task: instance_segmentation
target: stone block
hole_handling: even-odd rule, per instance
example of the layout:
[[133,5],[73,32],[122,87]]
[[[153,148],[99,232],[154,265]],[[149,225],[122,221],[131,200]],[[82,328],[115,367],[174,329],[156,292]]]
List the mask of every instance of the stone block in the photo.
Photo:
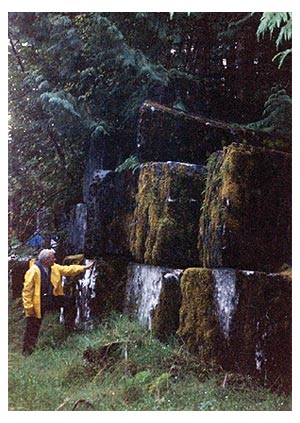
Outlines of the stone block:
[[291,194],[291,154],[250,146],[232,144],[221,151],[211,154],[208,163],[208,173],[205,196],[201,215],[198,244],[200,265],[211,268],[216,267],[227,267],[267,271],[278,271],[283,264],[291,264],[292,215]]
[[202,200],[202,194],[205,184],[205,174],[206,170],[205,166],[186,164],[177,162],[155,163],[141,164],[136,203],[130,236],[130,250],[134,261],[148,264],[175,267],[190,266],[198,262],[197,239],[200,211]]
[[179,310],[181,303],[180,278],[182,273],[182,269],[177,269],[133,263],[129,263],[128,268],[125,302],[124,310],[126,314],[137,317],[138,320],[155,334],[161,340],[165,340],[171,335],[175,335],[179,322]]
[[127,270],[128,260],[123,257],[118,257],[106,256],[98,259],[96,268],[97,272],[97,281],[95,285],[95,297],[91,303],[92,314],[99,317],[107,316],[112,313],[123,313],[127,279]]
[[257,131],[248,130],[239,125],[235,125],[220,121],[209,119],[203,116],[195,115],[173,108],[168,107],[148,100],[143,103],[139,111],[138,134],[137,141],[138,153],[141,162],[158,161],[176,161],[200,164],[205,164],[206,160],[211,153],[233,142],[241,142],[245,140],[251,144],[261,144],[265,140],[269,139],[270,135]]
[[198,355],[204,362],[222,366],[224,369],[250,375],[269,386],[277,387],[286,391],[291,391],[292,344],[291,339],[292,303],[291,299],[292,289],[291,276],[280,274],[238,270],[222,268],[215,269],[199,268],[189,268],[184,271],[181,280],[182,304],[180,310],[180,323],[178,333],[186,343],[190,351]]
[[72,208],[70,215],[68,226],[68,249],[70,253],[77,254],[81,253],[84,249],[85,232],[87,224],[87,208],[86,204],[82,203],[78,203],[77,205]]
[[85,235],[85,242],[84,251],[86,256],[93,257],[99,257],[107,255],[111,255],[130,256],[129,245],[129,236],[135,204],[135,196],[137,189],[138,171],[134,173],[130,170],[125,170],[121,172],[110,172],[103,178],[94,181],[90,188],[89,200],[87,206],[87,227]]

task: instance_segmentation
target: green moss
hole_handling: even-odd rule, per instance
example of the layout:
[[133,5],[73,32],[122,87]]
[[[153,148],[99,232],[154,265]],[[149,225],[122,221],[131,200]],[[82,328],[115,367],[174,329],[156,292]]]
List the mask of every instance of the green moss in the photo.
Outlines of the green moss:
[[63,263],[64,265],[79,264],[83,264],[84,262],[84,254],[78,254],[76,255],[69,255],[64,258]]
[[200,219],[198,245],[200,262],[207,267],[222,267],[244,268],[267,271],[276,271],[284,263],[290,263],[291,259],[291,158],[289,154],[251,146],[234,145],[224,148],[223,153],[215,153],[209,162],[207,182],[202,214]]
[[135,260],[149,264],[174,266],[178,267],[195,264],[197,260],[197,242],[198,224],[204,184],[204,168],[197,168],[178,163],[149,163],[143,165],[140,174],[136,204],[130,238],[130,250]]
[[170,336],[175,334],[178,328],[179,324],[179,311],[181,304],[181,296],[180,281],[172,279],[170,283],[163,280],[162,288],[160,294],[159,303],[155,309],[151,321],[153,333],[162,341],[166,341]]
[[217,358],[218,352],[219,326],[213,305],[214,301],[214,288],[211,270],[203,268],[189,268],[185,270],[181,279],[182,303],[180,310],[179,324],[179,328],[177,332],[186,342],[188,347],[191,352],[195,353],[206,362],[215,362]]

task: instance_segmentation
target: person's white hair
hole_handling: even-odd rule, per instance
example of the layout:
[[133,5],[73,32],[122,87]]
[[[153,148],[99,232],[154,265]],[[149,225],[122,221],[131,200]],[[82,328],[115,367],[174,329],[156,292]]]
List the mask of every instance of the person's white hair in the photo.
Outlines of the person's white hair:
[[41,261],[45,260],[46,259],[55,252],[53,249],[45,249],[41,250],[41,251],[38,256],[38,260]]

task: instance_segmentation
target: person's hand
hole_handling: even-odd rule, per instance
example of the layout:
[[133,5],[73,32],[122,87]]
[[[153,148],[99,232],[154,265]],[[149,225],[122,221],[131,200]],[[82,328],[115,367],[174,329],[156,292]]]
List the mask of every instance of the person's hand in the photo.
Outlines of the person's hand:
[[94,264],[94,262],[92,262],[84,266],[85,270],[90,269]]

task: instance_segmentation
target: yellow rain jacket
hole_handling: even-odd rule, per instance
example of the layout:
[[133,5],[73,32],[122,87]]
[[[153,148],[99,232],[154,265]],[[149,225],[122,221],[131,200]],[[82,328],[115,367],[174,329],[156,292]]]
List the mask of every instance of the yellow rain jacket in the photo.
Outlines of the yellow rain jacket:
[[[25,317],[34,317],[41,318],[41,275],[40,270],[37,265],[33,264],[30,268],[25,274],[23,290],[22,292],[23,306],[25,310]],[[61,276],[75,276],[81,273],[85,270],[85,265],[70,265],[66,266],[60,265],[55,263],[51,268],[51,282],[53,286],[53,296],[64,295]]]

